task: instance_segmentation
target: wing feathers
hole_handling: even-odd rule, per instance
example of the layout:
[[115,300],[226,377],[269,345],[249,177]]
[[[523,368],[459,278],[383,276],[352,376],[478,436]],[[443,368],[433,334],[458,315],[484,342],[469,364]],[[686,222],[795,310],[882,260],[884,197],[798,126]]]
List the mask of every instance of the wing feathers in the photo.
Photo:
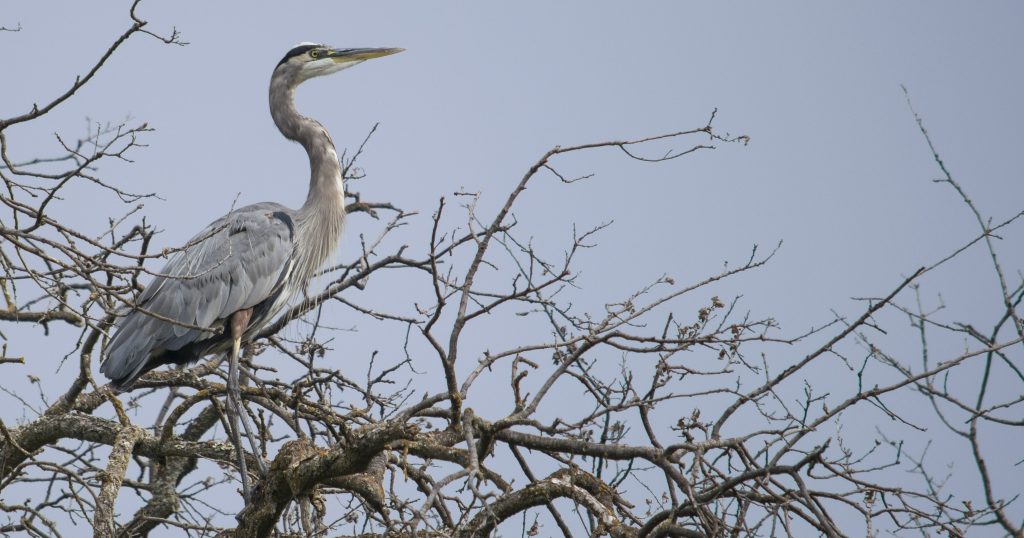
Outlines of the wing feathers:
[[160,364],[148,364],[165,351],[174,351],[194,342],[211,337],[211,333],[193,327],[214,327],[231,314],[241,309],[254,307],[278,292],[284,281],[293,253],[291,211],[277,204],[265,203],[241,208],[212,223],[192,240],[188,248],[175,254],[138,300],[140,308],[180,323],[176,324],[148,315],[140,310],[133,310],[117,323],[117,330],[107,347],[106,359],[100,369],[121,388],[128,386],[143,373]]

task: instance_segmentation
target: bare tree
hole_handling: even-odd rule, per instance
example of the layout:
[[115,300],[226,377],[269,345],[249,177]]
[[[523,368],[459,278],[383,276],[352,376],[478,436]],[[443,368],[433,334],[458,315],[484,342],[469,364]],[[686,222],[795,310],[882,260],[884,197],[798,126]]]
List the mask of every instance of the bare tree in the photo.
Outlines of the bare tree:
[[[2,368],[15,369],[25,358],[9,355],[32,326],[62,351],[46,359],[73,366],[77,376],[60,394],[6,392],[24,407],[6,410],[0,425],[0,532],[44,536],[73,535],[86,524],[99,536],[143,536],[160,527],[195,536],[485,536],[503,534],[625,537],[789,535],[859,536],[886,533],[963,536],[978,528],[1023,537],[1017,484],[1007,484],[987,458],[995,444],[1021,434],[1024,277],[1001,264],[999,241],[1024,212],[997,220],[981,213],[938,156],[919,117],[914,114],[946,185],[978,222],[974,239],[951,247],[948,255],[898,278],[877,296],[863,298],[859,315],[835,317],[801,334],[785,334],[771,316],[747,313],[733,280],[770,262],[776,250],[753,247],[747,257],[693,283],[662,276],[592,312],[574,305],[581,253],[596,246],[603,225],[574,232],[562,251],[546,252],[517,231],[521,193],[534,182],[561,181],[567,189],[587,189],[587,182],[560,172],[564,155],[617,150],[624,158],[660,164],[725,144],[746,144],[748,138],[721,135],[712,123],[659,136],[552,148],[531,165],[494,214],[478,211],[478,194],[461,192],[438,199],[429,217],[352,194],[348,210],[365,228],[360,256],[324,270],[322,287],[312,290],[245,351],[251,377],[242,392],[262,446],[245,459],[269,463],[248,504],[240,501],[234,449],[225,433],[223,356],[186,368],[151,372],[130,393],[117,395],[92,376],[115,316],[131,306],[154,267],[174,249],[154,250],[154,227],[139,216],[138,201],[151,196],[105,180],[101,168],[109,160],[129,160],[149,128],[145,123],[96,125],[75,142],[57,135],[58,153],[16,159],[9,154],[11,127],[37,120],[75,96],[111,58],[140,35],[180,46],[179,34],[150,32],[134,1],[124,30],[94,64],[58,97],[0,122],[3,191],[0,230]],[[976,275],[1000,290],[987,326],[944,309],[928,278],[938,267],[978,252],[990,259],[990,273]],[[363,373],[338,368],[329,318],[340,308],[389,334]],[[72,184],[90,187],[115,217],[75,227],[52,205]],[[950,470],[902,446],[909,438],[963,446],[970,459]],[[812,373],[823,365],[849,382],[821,390]],[[342,161],[350,181],[361,178],[358,149]],[[977,489],[948,487],[952,474],[976,478]],[[404,304],[388,294],[395,281],[414,290]],[[893,344],[896,337],[917,341],[915,353]]]

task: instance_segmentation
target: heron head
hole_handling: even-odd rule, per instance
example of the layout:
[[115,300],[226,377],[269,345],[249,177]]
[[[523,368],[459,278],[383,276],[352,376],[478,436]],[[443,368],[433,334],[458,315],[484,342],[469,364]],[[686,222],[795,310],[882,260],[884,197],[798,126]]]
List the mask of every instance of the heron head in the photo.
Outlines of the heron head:
[[326,45],[310,43],[302,43],[289,51],[279,63],[274,74],[292,75],[295,85],[311,78],[327,75],[346,69],[367,60],[397,53],[405,50],[400,48],[360,48],[342,49],[332,48]]

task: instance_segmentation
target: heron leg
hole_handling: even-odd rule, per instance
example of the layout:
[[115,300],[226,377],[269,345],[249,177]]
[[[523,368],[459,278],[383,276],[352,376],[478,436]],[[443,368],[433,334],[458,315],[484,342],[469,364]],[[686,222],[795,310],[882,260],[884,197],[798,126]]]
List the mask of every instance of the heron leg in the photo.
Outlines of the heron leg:
[[[261,455],[262,451],[260,445],[255,436],[249,420],[249,415],[245,407],[244,401],[239,398],[242,414],[242,425],[250,444],[251,449],[256,457],[256,461],[258,465],[258,469],[261,477],[265,477],[269,470]],[[250,371],[246,370],[247,382],[253,378]],[[240,381],[236,382],[241,385]]]
[[[239,360],[242,337],[251,317],[252,309],[246,309],[232,314],[229,321],[232,340],[232,347],[229,358],[228,387],[227,394],[232,441],[234,445],[241,479],[244,499],[248,501],[251,497],[251,491],[246,461],[241,441],[240,422],[245,431],[254,454],[261,465],[259,446],[254,437],[249,424],[248,418],[242,405],[240,385]],[[262,464],[259,469],[265,473]]]

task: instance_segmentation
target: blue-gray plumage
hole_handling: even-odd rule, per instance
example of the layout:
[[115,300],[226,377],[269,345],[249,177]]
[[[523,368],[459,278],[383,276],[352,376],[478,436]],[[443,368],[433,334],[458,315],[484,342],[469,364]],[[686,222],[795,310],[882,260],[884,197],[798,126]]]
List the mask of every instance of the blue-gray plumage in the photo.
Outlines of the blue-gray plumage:
[[[162,364],[183,364],[193,362],[203,356],[226,351],[232,346],[231,335],[224,323],[236,311],[253,308],[252,319],[242,339],[247,341],[274,316],[289,298],[287,285],[294,265],[294,211],[277,203],[260,203],[238,209],[213,222],[189,242],[186,249],[175,254],[137,300],[139,309],[124,317],[107,348],[107,359],[100,368],[118,390],[124,390],[146,371]],[[205,331],[197,327],[220,328],[219,332]]]
[[[238,369],[239,347],[260,331],[312,277],[337,248],[345,213],[343,174],[334,145],[327,131],[316,121],[299,114],[294,107],[294,89],[309,78],[331,74],[370,59],[399,52],[403,49],[334,49],[306,42],[294,48],[277,64],[270,82],[270,112],[277,127],[285,137],[301,144],[308,154],[311,171],[307,198],[303,206],[296,211],[275,203],[260,203],[237,209],[212,223],[192,239],[183,250],[177,252],[136,301],[136,307],[118,321],[99,370],[109,378],[114,389],[127,390],[145,373],[164,364],[188,364],[206,355],[228,351],[229,367],[227,388],[231,429],[245,498],[251,497],[246,461],[240,441],[239,418],[243,418]],[[242,422],[262,472],[267,471],[246,418]]]
[[[117,322],[116,331],[108,344],[100,371],[110,379],[115,390],[127,390],[145,373],[161,365],[191,363],[203,356],[226,351],[251,338],[277,314],[337,249],[344,218],[344,188],[336,148],[322,125],[294,110],[294,89],[307,79],[333,73],[370,59],[395,53],[402,49],[333,49],[317,44],[302,44],[292,49],[275,68],[270,85],[270,110],[276,125],[285,137],[301,144],[309,156],[311,172],[307,201],[297,211],[275,203],[261,203],[240,208],[213,222],[191,240],[186,248],[175,254],[137,300],[137,307]],[[235,314],[245,314],[242,335],[231,335],[231,319]]]

